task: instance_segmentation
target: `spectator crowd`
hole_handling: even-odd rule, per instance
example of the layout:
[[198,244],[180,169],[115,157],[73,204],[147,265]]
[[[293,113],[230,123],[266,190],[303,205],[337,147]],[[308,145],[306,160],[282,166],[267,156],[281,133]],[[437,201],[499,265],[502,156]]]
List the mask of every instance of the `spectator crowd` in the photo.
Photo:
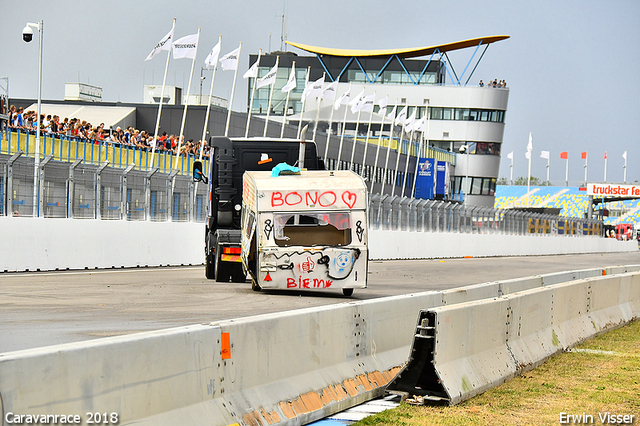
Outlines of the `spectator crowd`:
[[[486,85],[486,87],[501,88],[506,88],[507,84],[505,80],[501,80],[499,81],[496,79],[492,80],[490,80]],[[485,83],[481,80],[480,79],[479,86],[481,87],[485,87]]]
[[[139,130],[130,126],[126,128],[106,129],[104,123],[95,126],[88,122],[77,118],[64,118],[62,121],[58,115],[40,114],[40,126],[42,134],[65,136],[73,140],[79,140],[98,144],[102,143],[122,147],[133,147],[143,150],[150,150],[155,146],[155,151],[177,153],[178,149],[178,136],[164,132],[157,139],[145,130]],[[33,111],[25,111],[23,107],[16,108],[13,104],[9,110],[9,129],[16,131],[23,131],[35,133],[37,129],[37,113]],[[199,156],[202,141],[194,142],[194,140],[184,141],[184,136],[182,136],[183,141],[180,147],[180,155],[192,155]],[[205,143],[203,155],[209,155],[209,146]]]

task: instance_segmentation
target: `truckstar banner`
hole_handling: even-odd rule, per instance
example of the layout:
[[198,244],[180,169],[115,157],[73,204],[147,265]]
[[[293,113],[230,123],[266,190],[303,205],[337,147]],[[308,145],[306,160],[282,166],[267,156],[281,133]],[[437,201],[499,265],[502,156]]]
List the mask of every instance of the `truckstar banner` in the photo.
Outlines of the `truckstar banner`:
[[600,196],[608,196],[631,197],[640,197],[640,185],[627,185],[611,184],[591,183],[587,183],[587,195],[599,197]]

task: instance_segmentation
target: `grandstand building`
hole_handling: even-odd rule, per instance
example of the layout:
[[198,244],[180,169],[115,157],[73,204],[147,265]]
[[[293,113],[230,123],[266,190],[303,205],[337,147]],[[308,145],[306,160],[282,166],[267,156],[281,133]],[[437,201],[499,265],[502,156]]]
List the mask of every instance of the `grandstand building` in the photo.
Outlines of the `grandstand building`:
[[[450,188],[454,198],[465,200],[466,204],[490,207],[494,204],[509,93],[506,87],[479,86],[474,71],[490,44],[509,38],[509,36],[492,36],[415,49],[359,50],[324,48],[288,42],[292,46],[315,56],[304,56],[289,52],[273,52],[260,58],[257,78],[265,76],[278,61],[277,76],[273,92],[269,85],[252,93],[255,78],[248,79],[248,102],[252,114],[266,116],[270,104],[270,119],[297,125],[301,121],[313,127],[318,120],[317,134],[348,135],[364,142],[371,122],[372,143],[377,144],[378,136],[399,138],[402,134],[401,127],[391,128],[391,118],[382,125],[379,105],[375,106],[373,118],[368,113],[356,114],[346,112],[343,126],[343,108],[332,117],[333,102],[307,98],[303,109],[302,96],[306,81],[312,82],[324,77],[325,82],[337,82],[336,99],[350,89],[352,97],[364,90],[365,95],[375,94],[376,102],[388,95],[387,115],[397,106],[396,115],[407,105],[407,118],[416,110],[416,120],[427,115],[426,138],[429,145],[439,151],[453,154]],[[462,49],[471,51],[471,58],[459,75],[446,53]],[[280,90],[286,84],[295,61],[296,87],[288,96]],[[328,158],[344,165],[345,153],[339,158]],[[250,55],[250,65],[257,60],[258,55]],[[413,156],[418,153],[415,146],[410,149]],[[383,166],[381,157],[374,168]],[[410,172],[406,174],[410,182],[414,175]],[[411,137],[405,134],[403,140]]]

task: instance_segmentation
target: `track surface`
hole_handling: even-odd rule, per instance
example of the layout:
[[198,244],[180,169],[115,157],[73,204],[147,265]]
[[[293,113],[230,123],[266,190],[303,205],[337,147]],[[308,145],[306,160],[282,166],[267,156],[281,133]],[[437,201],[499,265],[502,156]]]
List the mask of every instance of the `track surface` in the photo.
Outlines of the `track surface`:
[[383,261],[369,262],[369,288],[355,291],[351,298],[344,297],[340,290],[304,291],[272,291],[252,292],[250,284],[218,283],[204,279],[204,267],[156,268],[35,273],[0,274],[0,353],[18,350],[138,332],[317,306],[456,287],[485,282],[554,272],[620,265],[640,264],[640,253],[626,253],[522,257],[431,260]]

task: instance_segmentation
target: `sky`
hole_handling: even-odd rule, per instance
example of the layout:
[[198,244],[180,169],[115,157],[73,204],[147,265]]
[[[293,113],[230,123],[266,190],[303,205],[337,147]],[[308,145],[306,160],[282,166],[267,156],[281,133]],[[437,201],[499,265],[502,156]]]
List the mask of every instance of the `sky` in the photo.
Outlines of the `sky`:
[[[66,82],[82,82],[103,88],[103,101],[141,103],[145,84],[161,85],[166,61],[166,51],[149,61],[144,60],[154,46],[171,29],[172,21],[176,17],[176,39],[202,29],[191,93],[200,92],[200,69],[208,53],[222,34],[222,55],[242,44],[239,69],[242,74],[249,66],[248,54],[280,49],[284,14],[287,40],[324,47],[369,49],[431,46],[490,35],[510,35],[509,39],[490,45],[469,84],[495,79],[506,80],[510,89],[499,176],[509,178],[510,168],[507,153],[514,151],[513,179],[529,174],[525,155],[530,132],[533,146],[531,175],[545,180],[547,160],[540,158],[540,151],[550,151],[550,180],[556,184],[564,184],[566,161],[559,158],[562,151],[569,152],[569,181],[576,185],[584,180],[584,163],[580,153],[588,152],[588,182],[604,180],[604,152],[608,153],[607,182],[623,183],[623,152],[628,151],[627,184],[640,179],[640,116],[635,106],[640,100],[640,1],[634,0],[519,0],[487,1],[455,0],[444,1],[416,0],[406,2],[275,0],[197,1],[66,0],[62,2],[33,0],[18,5],[1,0],[3,12],[0,16],[0,90],[8,84],[9,98],[37,98],[38,52],[37,33],[31,43],[22,42],[22,31],[27,22],[44,21],[42,100],[62,100]],[[191,60],[171,60],[167,84],[188,88]],[[217,72],[213,95],[228,98],[231,92],[233,72]],[[473,52],[473,48],[449,54],[460,74]],[[246,109],[246,85],[238,82],[233,110]],[[211,71],[204,71],[203,93],[208,94]],[[288,46],[299,55],[306,53]]]

